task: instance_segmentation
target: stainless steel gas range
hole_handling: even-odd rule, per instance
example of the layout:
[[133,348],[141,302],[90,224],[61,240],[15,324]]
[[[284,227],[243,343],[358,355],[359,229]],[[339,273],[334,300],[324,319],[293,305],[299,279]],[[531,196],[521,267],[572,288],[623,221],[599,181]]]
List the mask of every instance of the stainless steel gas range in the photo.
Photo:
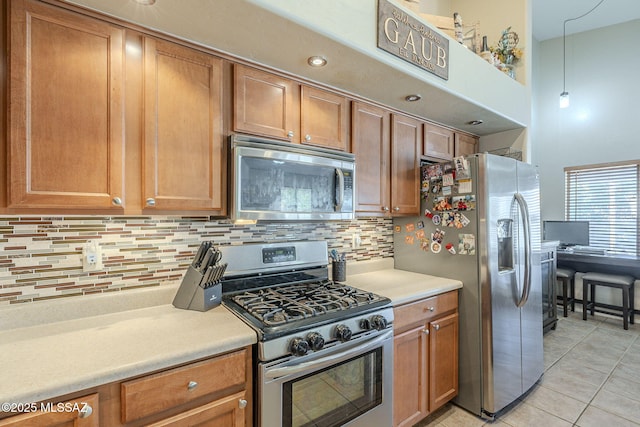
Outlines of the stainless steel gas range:
[[256,419],[260,427],[326,426],[387,427],[392,424],[393,310],[389,299],[329,280],[327,244],[323,241],[300,241],[222,247],[223,258],[228,264],[223,286],[223,304],[257,331],[258,337],[256,376],[257,380]]

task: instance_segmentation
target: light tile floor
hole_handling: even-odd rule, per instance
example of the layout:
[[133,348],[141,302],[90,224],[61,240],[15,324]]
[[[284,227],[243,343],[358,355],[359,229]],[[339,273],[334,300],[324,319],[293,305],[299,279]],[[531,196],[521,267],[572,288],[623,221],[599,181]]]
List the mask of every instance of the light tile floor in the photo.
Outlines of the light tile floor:
[[576,307],[576,313],[570,312],[567,318],[562,317],[561,311],[556,330],[549,331],[544,337],[544,353],[545,373],[532,390],[494,421],[486,421],[452,404],[448,404],[415,426],[420,427],[474,427],[478,426],[519,427],[531,426],[560,427],[568,426],[591,427],[609,427],[640,426],[640,319],[636,316],[636,324],[630,325],[626,332],[622,327],[622,318],[596,315],[583,322],[581,311]]

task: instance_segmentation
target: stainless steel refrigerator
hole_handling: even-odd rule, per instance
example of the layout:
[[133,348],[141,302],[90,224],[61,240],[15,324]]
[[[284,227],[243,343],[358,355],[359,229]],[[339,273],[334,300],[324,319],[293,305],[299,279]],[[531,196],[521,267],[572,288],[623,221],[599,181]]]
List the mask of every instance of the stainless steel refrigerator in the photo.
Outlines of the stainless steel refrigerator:
[[456,158],[451,162],[422,166],[422,196],[422,212],[420,217],[394,219],[395,268],[457,279],[463,282],[459,300],[459,394],[453,402],[477,415],[490,419],[530,389],[543,374],[543,332],[540,257],[541,232],[540,227],[539,181],[535,167],[511,158],[485,154],[478,154],[464,158]]

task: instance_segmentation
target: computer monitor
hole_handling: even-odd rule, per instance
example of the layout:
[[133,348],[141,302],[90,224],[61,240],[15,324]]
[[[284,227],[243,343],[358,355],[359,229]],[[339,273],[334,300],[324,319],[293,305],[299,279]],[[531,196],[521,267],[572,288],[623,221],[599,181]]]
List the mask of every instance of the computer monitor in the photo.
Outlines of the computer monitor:
[[584,246],[589,246],[589,221],[543,221],[543,236],[544,240],[553,241],[559,241],[561,246],[573,246],[577,245]]

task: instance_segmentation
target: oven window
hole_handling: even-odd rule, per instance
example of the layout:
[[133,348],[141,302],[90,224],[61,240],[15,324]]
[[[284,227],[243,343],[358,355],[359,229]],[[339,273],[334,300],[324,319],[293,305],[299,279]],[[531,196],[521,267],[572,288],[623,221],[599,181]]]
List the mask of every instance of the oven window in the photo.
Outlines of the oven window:
[[288,382],[283,385],[283,427],[322,427],[339,426],[365,413],[382,402],[382,347],[328,368]]

